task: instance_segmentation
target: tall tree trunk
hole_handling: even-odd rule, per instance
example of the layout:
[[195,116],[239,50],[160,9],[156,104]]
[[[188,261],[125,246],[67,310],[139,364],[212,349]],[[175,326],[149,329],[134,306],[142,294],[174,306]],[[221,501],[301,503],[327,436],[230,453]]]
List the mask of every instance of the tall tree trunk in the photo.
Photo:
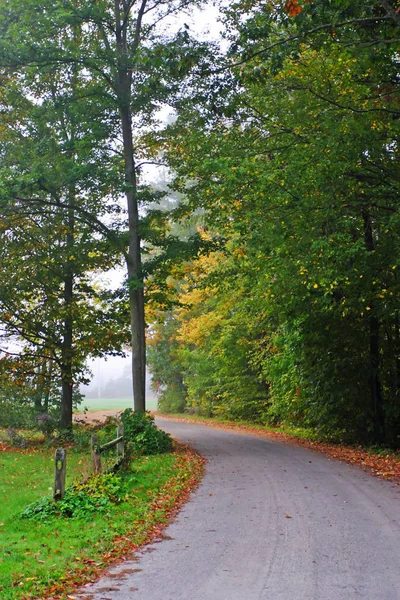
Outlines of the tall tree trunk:
[[[74,280],[74,268],[73,263],[70,257],[73,256],[74,240],[74,230],[75,222],[74,209],[70,208],[68,214],[68,229],[66,243],[66,262],[64,284],[64,307],[65,311],[64,328],[62,347],[61,374],[62,389],[61,402],[61,412],[60,425],[61,429],[72,430],[72,412],[73,408],[72,404],[73,384],[72,362],[73,354],[73,325],[72,308]],[[73,197],[71,194],[69,198],[69,203],[73,204]]]
[[48,413],[49,407],[49,403],[51,387],[53,369],[54,365],[52,360],[48,360],[47,377],[47,385],[45,386],[44,405],[44,410],[47,414]]
[[[69,206],[67,215],[66,256],[64,287],[64,307],[65,311],[64,330],[62,349],[61,372],[62,391],[61,414],[60,425],[62,429],[72,431],[73,401],[73,353],[74,319],[72,311],[73,307],[75,270],[74,261],[75,231],[75,211],[74,206],[76,198],[76,189],[72,184],[68,191],[67,201]],[[65,129],[64,133],[66,142],[69,142],[70,146],[69,153],[71,158],[75,157],[75,128],[72,123],[70,133]],[[73,95],[74,96],[76,92],[78,83],[78,65],[74,64],[72,70],[71,86]],[[81,26],[76,24],[73,28],[73,40],[76,47],[81,45]]]
[[140,245],[140,238],[138,228],[139,221],[137,197],[137,184],[133,151],[131,117],[128,107],[121,106],[121,118],[123,134],[126,182],[129,187],[126,193],[128,212],[129,234],[129,243],[127,259],[127,266],[129,293],[131,326],[132,366],[134,404],[134,411],[145,411],[145,366],[146,362],[145,345],[144,289]]
[[[393,394],[394,403],[400,402],[400,321],[398,312],[395,313],[393,327],[393,340],[392,347],[389,355],[394,359],[394,383],[390,393]],[[387,442],[395,447],[399,445],[400,435],[400,423],[398,419],[392,417],[389,423],[386,423],[386,434]]]
[[[381,443],[385,441],[385,422],[384,405],[381,380],[380,377],[380,322],[375,310],[375,306],[371,305],[371,314],[369,318],[369,365],[370,369],[369,382],[371,407],[373,422],[373,438],[376,443]],[[372,252],[375,248],[370,214],[365,209],[362,214],[364,222],[364,236],[365,246],[368,252]]]
[[369,382],[373,415],[373,435],[375,443],[383,443],[385,440],[385,416],[384,412],[382,388],[380,377],[380,324],[378,318],[372,314],[369,324],[369,337],[370,365],[371,369],[370,373]]
[[41,412],[46,410],[44,405],[42,401],[45,395],[47,374],[47,359],[43,358],[41,363],[38,368],[38,381],[35,388],[35,393],[34,404],[36,412]]
[[[126,39],[127,35],[128,15],[121,10],[120,3],[115,0],[115,11],[116,38],[118,57],[118,69],[116,86],[118,96],[120,117],[123,140],[127,208],[128,214],[128,229],[129,233],[128,250],[126,261],[128,278],[131,326],[132,366],[134,410],[140,412],[145,411],[145,380],[146,358],[143,273],[142,268],[139,227],[139,217],[137,191],[137,183],[133,142],[131,103],[131,95],[132,75],[127,59],[128,51]],[[137,30],[139,36],[141,22],[138,17]]]
[[37,381],[34,392],[34,403],[35,411],[39,413],[40,412],[42,412],[42,397],[43,385],[41,379],[43,375],[43,364],[38,366],[37,371]]

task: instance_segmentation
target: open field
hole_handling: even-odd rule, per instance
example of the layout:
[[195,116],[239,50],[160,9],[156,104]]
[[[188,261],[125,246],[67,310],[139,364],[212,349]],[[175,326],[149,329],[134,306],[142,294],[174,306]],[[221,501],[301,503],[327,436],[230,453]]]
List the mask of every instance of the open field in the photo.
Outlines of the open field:
[[[85,398],[78,408],[75,412],[83,412],[86,408],[90,411],[113,410],[123,410],[127,408],[133,407],[133,402],[132,398]],[[157,410],[157,397],[148,397],[146,401],[148,410]]]

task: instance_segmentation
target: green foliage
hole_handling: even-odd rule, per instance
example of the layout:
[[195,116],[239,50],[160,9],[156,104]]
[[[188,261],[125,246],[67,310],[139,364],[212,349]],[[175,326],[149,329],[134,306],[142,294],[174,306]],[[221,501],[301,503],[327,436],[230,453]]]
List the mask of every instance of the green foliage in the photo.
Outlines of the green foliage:
[[113,505],[120,503],[125,499],[126,493],[126,487],[121,477],[114,474],[106,474],[102,475],[92,475],[87,482],[79,484],[67,489],[62,500],[55,502],[47,498],[43,498],[29,505],[21,514],[21,518],[42,521],[55,517],[74,518],[86,518],[95,512],[102,513],[109,512]]
[[175,318],[173,313],[167,313],[162,320],[162,324],[158,324],[155,328],[153,334],[149,340],[147,358],[152,373],[153,385],[153,389],[157,392],[158,398],[158,407],[161,412],[171,413],[184,412],[186,405],[187,390],[183,382],[183,366],[179,358],[179,344],[176,338],[179,327],[179,321]]
[[[13,103],[6,107],[2,118],[7,122],[8,139],[0,158],[0,204],[2,213],[0,255],[2,266],[0,276],[2,292],[0,300],[0,321],[2,325],[2,336],[18,338],[21,348],[18,355],[0,354],[0,376],[9,383],[31,392],[31,400],[38,412],[47,412],[54,407],[64,420],[62,427],[71,426],[72,406],[76,401],[77,383],[85,381],[87,373],[85,362],[88,357],[119,351],[127,338],[120,320],[120,305],[94,281],[93,273],[114,266],[118,261],[115,249],[103,230],[96,228],[95,220],[105,214],[103,196],[107,183],[100,181],[98,169],[94,167],[94,157],[98,155],[98,145],[90,151],[78,141],[89,124],[86,119],[95,119],[93,112],[80,114],[80,122],[76,119],[72,97],[80,88],[79,79],[64,71],[62,75],[44,73],[39,69],[34,83],[26,69],[22,69],[21,78]],[[71,86],[68,99],[63,85]],[[96,211],[95,219],[90,218],[91,211]],[[110,204],[108,212],[115,214]],[[40,103],[31,100],[40,97]]]
[[[256,333],[250,322],[245,320],[245,311],[238,306],[241,290],[240,274],[236,272],[235,291],[230,290],[223,273],[232,274],[235,268],[234,261],[220,252],[198,259],[188,271],[181,285],[181,307],[164,321],[158,324],[150,341],[149,363],[154,377],[160,388],[159,404],[161,409],[169,398],[176,399],[177,393],[186,394],[185,409],[204,415],[260,421],[265,412],[268,401],[268,386],[258,378],[258,373],[251,363],[251,350],[253,337]],[[172,403],[166,406],[170,411]]]
[[[32,25],[33,4],[11,1],[1,7],[1,50],[7,70],[1,90],[0,132],[4,141],[0,155],[1,279],[0,319],[7,335],[23,336],[25,347],[20,357],[0,356],[0,370],[17,385],[30,384],[39,406],[47,413],[48,381],[53,377],[63,380],[63,427],[69,427],[72,415],[71,386],[84,377],[85,357],[119,351],[126,340],[127,307],[130,303],[133,348],[138,379],[144,376],[144,292],[147,296],[148,321],[157,321],[149,355],[164,410],[195,410],[206,414],[306,424],[348,439],[400,444],[400,366],[399,193],[398,16],[387,3],[376,0],[264,3],[238,0],[222,8],[229,48],[226,56],[192,39],[187,29],[167,38],[162,30],[163,19],[181,7],[181,2],[154,3],[146,13],[146,26],[141,30],[136,8],[122,3],[47,3]],[[183,200],[172,210],[161,210],[162,193],[152,191],[141,175],[141,162],[157,161],[161,154],[175,173],[174,190]],[[93,286],[93,275],[124,260],[128,268],[127,285],[113,296]],[[171,222],[192,212],[203,227],[185,237],[176,236]],[[163,132],[155,125],[160,104],[174,106],[178,117]],[[122,43],[115,39],[116,26],[105,27],[112,15],[119,15]],[[126,194],[128,216],[115,201]],[[150,425],[136,434],[157,437]],[[144,411],[144,398],[137,399],[136,408]],[[201,261],[206,249],[212,260]],[[148,254],[142,266],[141,247]]]
[[74,422],[73,433],[73,437],[74,447],[78,453],[79,452],[84,451],[89,449],[91,444],[91,440],[92,430],[88,427],[86,423],[85,424],[81,424]]
[[36,419],[38,424],[38,429],[47,437],[51,436],[55,430],[57,424],[55,418],[51,415],[47,413],[42,413],[37,415]]
[[26,403],[18,403],[17,401],[6,398],[0,398],[0,426],[3,427],[19,428],[30,429],[35,427],[35,418],[36,414],[33,408]]
[[[185,105],[171,129],[165,151],[177,174],[174,187],[187,195],[188,204],[202,210],[206,225],[225,240],[224,255],[217,254],[214,265],[193,261],[180,297],[181,307],[174,312],[175,330],[167,334],[168,324],[159,323],[154,351],[164,354],[163,339],[172,346],[171,357],[186,389],[186,405],[204,414],[242,416],[315,428],[320,434],[350,441],[400,443],[399,365],[395,357],[400,354],[399,255],[400,222],[398,214],[399,175],[398,144],[399,127],[397,51],[394,41],[399,26],[380,3],[374,0],[364,3],[292,2],[279,9],[274,5],[240,1],[226,8],[225,15],[235,83],[214,103],[205,90],[209,82],[198,83],[198,95]],[[163,383],[162,394],[173,387],[173,368],[170,379]]]
[[158,399],[158,410],[162,413],[170,413],[174,414],[179,413],[184,413],[187,405],[186,398],[185,387],[184,389],[183,384],[178,387],[171,382],[165,389],[160,392]]
[[146,427],[143,431],[137,434],[134,441],[131,442],[134,454],[150,455],[168,452],[172,449],[172,440],[167,434],[154,427]]
[[124,426],[124,437],[130,450],[135,454],[144,455],[149,455],[169,452],[172,448],[172,439],[169,434],[161,430],[155,425],[154,418],[148,413],[135,412],[131,409],[126,409],[121,415],[121,420]]
[[[198,238],[182,243],[166,233],[168,226],[156,211],[146,211],[150,203],[159,201],[160,194],[148,186],[142,174],[142,165],[158,160],[158,151],[149,137],[149,130],[159,128],[159,108],[163,105],[173,105],[185,95],[191,73],[207,64],[208,44],[198,42],[187,30],[174,32],[163,24],[182,10],[198,4],[198,0],[159,2],[146,6],[145,19],[140,3],[75,1],[57,2],[47,0],[38,12],[35,2],[27,2],[22,6],[13,0],[0,6],[2,64],[7,72],[2,81],[0,127],[3,142],[0,155],[1,263],[0,321],[9,335],[23,339],[24,351],[14,363],[15,371],[6,361],[5,370],[23,386],[28,372],[38,383],[47,384],[50,369],[40,372],[40,358],[52,365],[52,377],[62,382],[61,427],[72,428],[71,386],[85,378],[85,362],[88,357],[119,353],[128,340],[127,327],[131,324],[130,340],[135,357],[135,377],[144,383],[137,390],[144,390],[145,359],[144,278],[156,269],[163,275],[171,262],[181,260],[190,252],[197,252]],[[127,265],[126,285],[115,295],[100,289],[97,273],[123,264]],[[156,261],[152,255],[147,267],[142,266],[142,252],[159,243],[163,251]],[[145,398],[137,391],[135,407],[144,410]],[[126,200],[125,208],[120,207],[123,194]]]
[[36,520],[46,520],[56,515],[56,504],[47,498],[43,497],[42,499],[35,502],[27,506],[21,514],[20,513],[21,518],[31,519]]
[[115,438],[116,436],[116,431],[119,423],[119,419],[115,417],[110,416],[105,419],[105,422],[100,423],[89,428],[90,432],[95,432],[101,445]]

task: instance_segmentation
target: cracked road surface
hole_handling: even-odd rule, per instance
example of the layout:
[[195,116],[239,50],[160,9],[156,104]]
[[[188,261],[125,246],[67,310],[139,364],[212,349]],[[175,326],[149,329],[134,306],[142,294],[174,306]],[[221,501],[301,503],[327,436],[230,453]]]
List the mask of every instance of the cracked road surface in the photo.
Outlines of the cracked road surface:
[[400,600],[400,487],[370,476],[359,469],[305,449],[265,438],[159,418],[158,425],[182,441],[188,443],[208,459],[205,476],[200,486],[166,531],[166,539],[145,548],[134,559],[111,569],[91,587],[73,596],[84,600],[391,600]]

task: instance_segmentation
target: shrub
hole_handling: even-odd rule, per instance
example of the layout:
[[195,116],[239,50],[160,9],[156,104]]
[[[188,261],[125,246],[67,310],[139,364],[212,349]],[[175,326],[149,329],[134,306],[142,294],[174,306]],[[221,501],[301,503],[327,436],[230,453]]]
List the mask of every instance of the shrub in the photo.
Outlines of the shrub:
[[77,452],[81,452],[90,448],[91,440],[91,436],[93,432],[93,429],[85,423],[74,423],[73,432],[73,441],[75,445],[74,448]]
[[37,521],[44,521],[50,518],[56,517],[73,518],[84,518],[95,512],[100,513],[109,512],[113,505],[120,503],[126,498],[126,488],[121,477],[114,474],[106,474],[102,475],[94,475],[87,481],[67,489],[62,500],[56,502],[46,497],[27,506],[20,516],[25,519],[31,519]]
[[115,438],[116,436],[117,428],[120,422],[116,417],[107,417],[104,423],[99,423],[101,424],[93,426],[93,432],[95,432],[98,438],[100,444],[103,444]]
[[161,453],[170,451],[172,448],[172,439],[168,434],[157,427],[152,416],[148,413],[141,413],[135,412],[131,409],[127,409],[120,415],[124,426],[124,436],[128,445],[135,454],[143,454],[148,455]]
[[27,442],[25,438],[21,435],[19,434],[15,428],[11,427],[10,426],[7,430],[6,434],[6,438],[5,438],[8,444],[15,447],[25,447]]
[[50,437],[56,429],[57,425],[56,421],[53,416],[47,413],[43,413],[36,416],[37,421],[37,427],[46,437]]
[[33,407],[7,398],[0,397],[0,426],[7,428],[33,429],[37,426],[36,418],[36,414]]

